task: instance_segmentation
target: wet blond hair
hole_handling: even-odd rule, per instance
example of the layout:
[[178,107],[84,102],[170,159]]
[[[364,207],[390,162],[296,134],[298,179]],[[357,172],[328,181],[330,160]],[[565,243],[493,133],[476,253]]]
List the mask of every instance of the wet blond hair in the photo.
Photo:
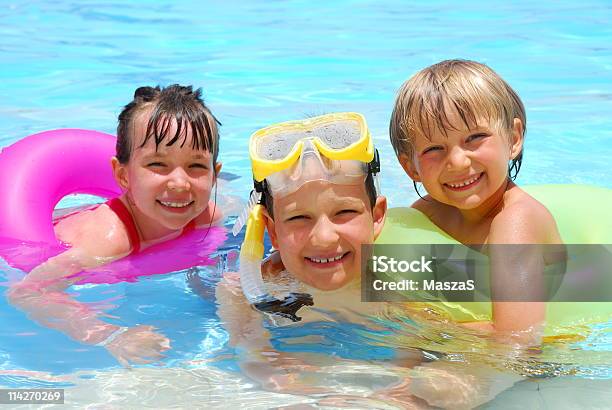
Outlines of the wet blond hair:
[[[452,124],[449,118],[450,110],[454,110],[467,129],[471,129],[478,126],[478,119],[485,118],[500,131],[506,133],[509,137],[516,117],[522,121],[524,135],[526,128],[526,116],[524,106],[518,95],[500,76],[487,66],[477,62],[465,60],[445,60],[420,71],[405,82],[398,92],[390,123],[390,139],[397,156],[404,155],[412,161],[414,153],[414,142],[417,135],[431,139],[436,130],[447,135],[447,130],[457,130],[457,124]],[[509,175],[514,180],[521,167],[523,150],[512,160],[509,169]]]

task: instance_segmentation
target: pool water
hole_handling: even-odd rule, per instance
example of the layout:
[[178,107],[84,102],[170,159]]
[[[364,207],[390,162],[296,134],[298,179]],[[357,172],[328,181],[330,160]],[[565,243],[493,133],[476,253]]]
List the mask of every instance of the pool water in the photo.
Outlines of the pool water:
[[[275,2],[167,1],[121,2],[120,1],[3,2],[0,7],[0,148],[33,133],[54,128],[85,128],[114,133],[117,115],[138,85],[192,84],[203,87],[205,99],[221,123],[221,158],[224,174],[223,193],[247,198],[251,182],[247,152],[248,135],[260,127],[276,122],[336,111],[363,112],[382,157],[382,190],[392,206],[407,206],[417,197],[398,164],[388,140],[388,122],[397,88],[415,71],[446,58],[467,58],[487,63],[514,87],[525,103],[528,119],[524,162],[518,184],[577,183],[611,187],[609,159],[612,155],[612,7],[608,1],[562,1],[549,4],[524,1],[489,6],[487,2],[430,1],[418,5],[399,1],[341,1],[325,4],[300,1]],[[263,408],[313,402],[321,406],[394,407],[394,401],[369,394],[401,380],[404,371],[384,361],[385,351],[401,344],[394,335],[427,335],[420,340],[438,341],[442,330],[389,320],[357,326],[332,316],[318,327],[297,327],[293,336],[309,331],[323,342],[281,343],[288,336],[271,333],[280,349],[327,357],[327,386],[333,386],[336,396],[308,394],[312,383],[304,381],[291,395],[275,393],[242,375],[226,331],[217,316],[213,289],[224,271],[232,268],[240,238],[233,238],[217,253],[218,266],[145,278],[136,283],[75,287],[69,292],[111,316],[107,320],[121,325],[152,324],[172,340],[172,348],[160,363],[125,371],[103,348],[80,345],[59,332],[38,325],[0,298],[0,387],[65,387],[74,408],[94,403],[124,406],[144,404],[159,408],[207,403],[211,407],[245,406]],[[550,355],[572,365],[542,372],[547,378],[512,378],[533,364],[526,358],[512,361],[515,371],[506,370],[496,380],[507,389],[487,405],[493,408],[515,405],[535,407],[600,407],[609,400],[612,383],[610,324],[602,324],[584,342],[556,347]],[[455,335],[445,347],[464,361],[473,341],[468,335]],[[0,260],[0,283],[19,279],[23,274]],[[196,294],[188,284],[196,272],[203,279],[204,297]],[[64,205],[86,204],[88,197],[70,198]],[[507,352],[488,351],[488,357],[507,357]]]

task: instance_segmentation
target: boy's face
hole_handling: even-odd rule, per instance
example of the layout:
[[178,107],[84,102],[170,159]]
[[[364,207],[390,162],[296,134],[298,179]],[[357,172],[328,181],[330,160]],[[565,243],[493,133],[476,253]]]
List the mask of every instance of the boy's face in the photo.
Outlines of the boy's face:
[[356,185],[338,185],[323,181],[312,181],[305,184],[295,192],[280,198],[274,198],[274,220],[267,215],[266,224],[273,246],[279,250],[284,266],[302,282],[321,290],[333,290],[338,289],[360,277],[361,255],[361,245],[373,242],[382,230],[386,212],[386,198],[379,196],[372,211],[364,184]]
[[[212,154],[207,151],[195,150],[191,148],[191,130],[188,126],[187,141],[182,148],[180,141],[168,147],[163,143],[156,149],[154,138],[150,138],[144,146],[138,147],[138,142],[143,141],[149,115],[142,114],[135,118],[132,136],[135,147],[128,164],[119,164],[115,157],[113,161],[113,167],[117,181],[127,193],[138,226],[144,239],[158,238],[183,228],[190,221],[198,216],[206,209],[215,180],[215,171],[212,164]],[[176,128],[176,122],[168,133],[174,135]],[[220,169],[220,164],[217,164],[217,173]]]
[[422,183],[429,194],[438,201],[465,210],[477,208],[498,191],[507,179],[508,173],[508,162],[520,153],[523,141],[521,120],[515,119],[513,130],[501,131],[495,125],[484,119],[480,119],[478,125],[468,129],[455,112],[451,112],[448,118],[455,129],[448,129],[446,135],[436,128],[430,140],[420,134],[414,142],[414,158],[399,157],[403,167],[413,180]]

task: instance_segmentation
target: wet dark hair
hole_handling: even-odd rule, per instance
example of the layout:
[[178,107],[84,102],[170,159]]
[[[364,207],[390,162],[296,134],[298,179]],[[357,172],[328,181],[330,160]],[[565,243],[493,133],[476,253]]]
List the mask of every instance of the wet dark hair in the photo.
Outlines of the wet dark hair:
[[[373,209],[376,203],[377,195],[376,189],[373,176],[371,172],[368,172],[365,181],[366,192],[369,200],[371,209]],[[267,184],[263,184],[263,191],[262,196],[261,203],[265,208],[272,219],[274,219],[273,206],[273,198]]]
[[[116,154],[118,160],[121,164],[125,164],[129,161],[134,146],[143,147],[152,136],[155,140],[156,150],[163,142],[167,147],[179,142],[182,148],[187,142],[187,136],[190,127],[192,135],[191,147],[196,150],[205,150],[211,152],[213,159],[213,171],[217,162],[219,146],[219,139],[218,128],[221,124],[210,111],[201,98],[201,88],[193,90],[192,86],[183,86],[175,84],[164,88],[144,86],[136,89],[133,100],[124,107],[118,118]],[[151,113],[147,125],[144,139],[139,145],[134,139],[133,131],[135,118],[150,107]],[[176,132],[170,133],[175,121],[177,125]]]

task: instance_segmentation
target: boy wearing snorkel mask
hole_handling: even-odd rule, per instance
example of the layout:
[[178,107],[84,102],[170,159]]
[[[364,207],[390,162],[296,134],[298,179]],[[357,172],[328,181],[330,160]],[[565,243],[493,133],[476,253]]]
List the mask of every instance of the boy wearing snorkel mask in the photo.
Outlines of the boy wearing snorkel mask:
[[51,258],[35,268],[22,280],[12,285],[6,294],[10,303],[26,313],[34,321],[63,332],[81,343],[106,348],[122,365],[150,363],[163,358],[163,352],[170,348],[170,340],[149,325],[120,326],[103,321],[96,309],[76,300],[64,290],[80,279],[88,269],[93,269],[138,252],[153,245],[174,239],[197,228],[207,228],[221,219],[221,212],[211,197],[221,166],[217,159],[219,143],[218,122],[202,99],[200,89],[195,90],[190,86],[171,85],[167,87],[140,87],[135,91],[133,100],[123,108],[118,119],[116,156],[110,160],[116,182],[124,193],[98,206],[70,214],[58,220],[54,227],[57,238],[71,247],[66,251]]
[[[333,340],[318,341],[301,353],[275,349],[276,329],[274,325],[301,322],[319,323],[323,327],[332,320],[350,323],[367,332],[373,317],[393,317],[392,306],[386,303],[361,303],[361,279],[362,245],[373,243],[383,228],[387,209],[386,198],[379,195],[376,186],[376,174],[380,171],[379,161],[363,116],[353,113],[339,113],[267,127],[253,134],[249,145],[256,191],[251,195],[252,208],[238,219],[235,234],[248,215],[247,228],[240,256],[240,276],[228,273],[217,287],[218,314],[229,334],[229,342],[240,354],[239,363],[243,372],[267,389],[297,393],[334,393],[327,385],[304,381],[303,373],[325,373],[318,359],[313,366],[303,352],[333,350],[331,355],[351,359],[363,359],[364,346],[353,352],[350,331],[343,346],[335,346]],[[422,399],[411,395],[418,391],[423,399],[434,402],[442,396],[460,405],[468,399],[457,399],[457,394],[470,397],[472,377],[467,384],[462,374],[455,376],[442,369],[428,369],[422,372],[423,377],[416,383],[408,379],[398,386],[369,396],[408,405],[425,405]],[[420,364],[424,357],[417,349],[395,349],[378,346],[368,360],[389,360],[403,368]],[[265,229],[286,270],[280,274],[262,278],[263,238]],[[291,334],[281,335],[281,342],[290,344]],[[312,335],[318,340],[326,337],[323,332]],[[298,336],[306,336],[305,326]],[[435,380],[427,379],[430,374],[435,374]],[[247,302],[256,309],[248,309]],[[338,359],[330,359],[334,365]],[[303,306],[314,305],[314,309]]]
[[[267,127],[253,134],[249,143],[255,186],[246,232],[240,255],[240,276],[227,274],[217,288],[218,313],[229,334],[231,345],[243,348],[239,350],[247,355],[239,360],[243,372],[272,390],[304,393],[297,378],[302,370],[315,370],[319,367],[308,365],[297,355],[277,351],[270,343],[271,336],[264,323],[265,319],[276,324],[329,321],[324,310],[342,312],[343,318],[352,323],[365,320],[359,314],[375,312],[382,304],[362,304],[360,295],[362,245],[374,242],[384,223],[386,212],[386,198],[377,194],[375,179],[379,169],[378,158],[363,116],[353,113],[339,113]],[[276,248],[286,270],[277,275],[261,278],[264,230],[268,231],[272,245]],[[302,386],[310,392],[317,391],[318,387]],[[314,305],[317,309],[301,308],[306,305]],[[248,309],[247,302],[257,309]],[[247,218],[241,216],[238,225]]]
[[241,256],[241,278],[245,295],[254,304],[266,298],[262,282],[254,283],[249,278],[259,278],[253,271],[258,271],[262,253],[263,226],[266,227],[271,240],[288,272],[305,285],[322,291],[334,291],[359,282],[362,244],[372,243],[381,231],[386,213],[386,198],[377,194],[374,182],[380,165],[363,116],[353,113],[327,115],[299,122],[291,122],[265,128],[255,133],[251,139],[250,149],[257,195],[261,194],[260,202],[251,212]]

